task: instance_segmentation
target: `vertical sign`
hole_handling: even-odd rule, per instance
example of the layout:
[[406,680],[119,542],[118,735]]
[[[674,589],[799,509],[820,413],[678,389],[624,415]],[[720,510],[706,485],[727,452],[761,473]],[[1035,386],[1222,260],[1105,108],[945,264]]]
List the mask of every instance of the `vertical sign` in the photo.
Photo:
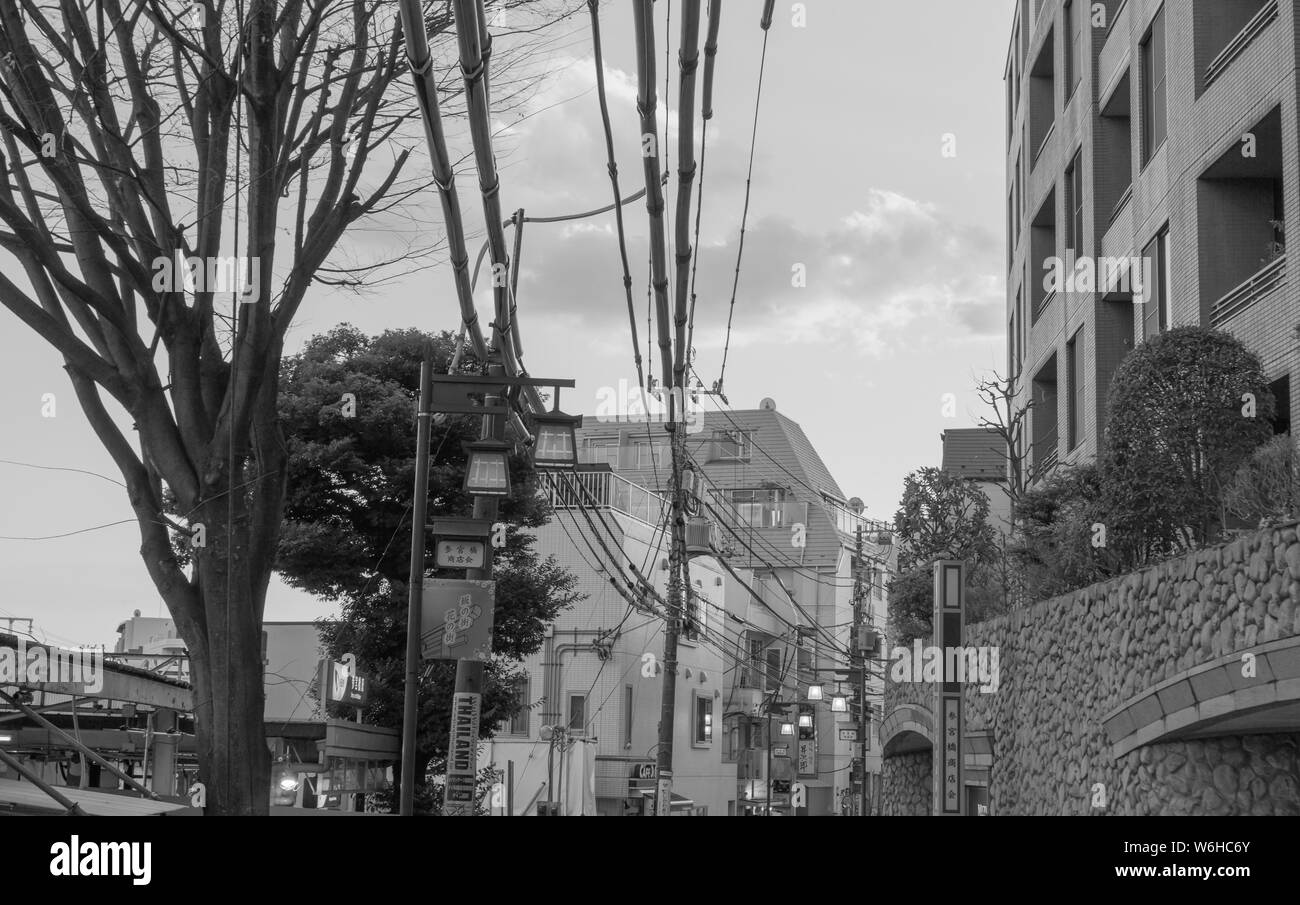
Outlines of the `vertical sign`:
[[476,784],[475,767],[475,757],[478,738],[481,694],[461,692],[454,694],[452,708],[452,731],[449,739],[444,816],[473,816]]
[[657,779],[656,785],[655,816],[669,816],[671,812],[671,800],[672,772],[664,770],[660,773]]
[[940,560],[934,563],[934,611],[935,643],[941,654],[944,673],[939,692],[940,730],[937,748],[933,755],[940,759],[934,770],[934,814],[939,815],[960,815],[964,813],[962,688],[951,668],[955,669],[957,657],[949,656],[949,651],[962,645],[964,623],[965,565],[963,561]]

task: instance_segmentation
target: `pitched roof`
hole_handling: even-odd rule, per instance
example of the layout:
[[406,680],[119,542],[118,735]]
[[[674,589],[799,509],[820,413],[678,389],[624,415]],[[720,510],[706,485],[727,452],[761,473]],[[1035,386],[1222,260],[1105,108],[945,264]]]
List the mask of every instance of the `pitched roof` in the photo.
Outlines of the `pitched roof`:
[[992,429],[984,428],[947,429],[941,436],[943,445],[942,470],[963,477],[977,480],[996,481],[1006,480],[1007,457],[1004,443]]

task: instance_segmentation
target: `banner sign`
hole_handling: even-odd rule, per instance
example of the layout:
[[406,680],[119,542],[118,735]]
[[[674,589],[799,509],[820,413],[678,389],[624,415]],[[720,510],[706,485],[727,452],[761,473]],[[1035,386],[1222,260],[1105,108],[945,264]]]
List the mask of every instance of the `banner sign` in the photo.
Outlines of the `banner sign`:
[[476,785],[476,761],[481,703],[481,695],[476,693],[458,692],[453,695],[451,731],[448,744],[444,816],[473,816]]
[[495,582],[457,579],[425,579],[422,596],[422,637],[421,654],[423,659],[453,659],[487,660],[491,658],[495,599]]

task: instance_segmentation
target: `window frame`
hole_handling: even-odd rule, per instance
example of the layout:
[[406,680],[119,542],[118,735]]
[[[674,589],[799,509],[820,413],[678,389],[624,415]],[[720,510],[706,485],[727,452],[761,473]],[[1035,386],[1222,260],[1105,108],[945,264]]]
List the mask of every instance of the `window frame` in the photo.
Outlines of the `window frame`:
[[[716,727],[713,722],[714,708],[714,699],[711,693],[696,691],[693,695],[691,715],[691,747],[696,748],[710,748],[714,740]],[[701,713],[701,705],[707,705],[707,710]],[[702,728],[704,732],[704,739],[700,737]],[[707,717],[701,724],[701,716]]]
[[[588,693],[571,691],[566,693],[566,714],[565,725],[569,733],[573,735],[585,736],[587,723],[587,709]],[[582,701],[582,724],[574,729],[574,712],[573,701],[579,697]]]
[[1085,199],[1083,188],[1083,148],[1081,145],[1067,164],[1065,175],[1067,201],[1066,220],[1067,233],[1065,247],[1066,251],[1074,250],[1076,262],[1083,254],[1083,246]]
[[1084,327],[1080,326],[1066,343],[1066,360],[1067,378],[1069,382],[1069,394],[1067,398],[1067,452],[1072,452],[1081,443],[1081,417],[1083,413],[1083,387],[1081,350],[1079,343],[1083,336]]
[[[1166,8],[1163,3],[1153,16],[1150,24],[1139,45],[1141,60],[1142,87],[1141,98],[1142,103],[1141,132],[1142,153],[1141,166],[1145,168],[1168,139],[1168,106],[1167,87],[1168,56]],[[1158,49],[1160,58],[1159,74],[1156,70]],[[1159,141],[1154,137],[1158,126],[1160,134]],[[1158,105],[1160,116],[1156,115]]]
[[[528,707],[528,698],[530,693],[531,677],[526,674],[515,681],[513,691],[520,705],[519,710],[511,716],[507,724],[505,735],[528,737],[531,731],[531,712]],[[518,728],[518,723],[522,720],[522,728]]]

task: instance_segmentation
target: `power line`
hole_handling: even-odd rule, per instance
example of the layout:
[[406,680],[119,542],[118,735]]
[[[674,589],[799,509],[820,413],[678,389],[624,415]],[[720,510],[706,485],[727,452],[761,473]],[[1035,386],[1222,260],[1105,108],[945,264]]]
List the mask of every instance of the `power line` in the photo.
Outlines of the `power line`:
[[755,153],[758,117],[760,107],[768,39],[774,0],[766,0],[761,26],[763,31],[762,49],[756,94],[745,192],[732,293],[730,300],[722,363],[718,380],[713,388],[719,393],[723,392],[724,382],[735,303],[739,279],[751,190],[752,172]]

